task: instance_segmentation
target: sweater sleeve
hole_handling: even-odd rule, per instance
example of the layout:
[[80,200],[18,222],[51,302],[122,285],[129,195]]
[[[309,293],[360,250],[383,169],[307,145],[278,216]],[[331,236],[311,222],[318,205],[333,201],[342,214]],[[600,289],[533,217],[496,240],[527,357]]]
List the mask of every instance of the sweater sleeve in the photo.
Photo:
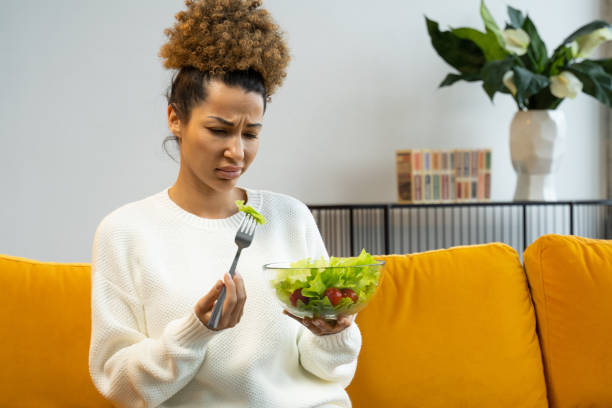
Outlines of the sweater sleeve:
[[[356,324],[352,323],[349,327],[336,334],[321,336],[314,335],[310,330],[302,326],[298,335],[298,347],[301,365],[308,371],[316,376],[325,380],[339,382],[344,388],[351,382],[356,369],[358,356],[361,346],[361,334]],[[327,258],[328,254],[326,248],[311,212],[307,209],[305,230],[306,234],[307,256],[316,259],[322,256]]]
[[168,323],[159,338],[147,337],[142,305],[129,269],[130,261],[126,248],[127,240],[107,226],[101,224],[96,233],[94,240],[92,266],[92,326],[89,356],[89,371],[94,384],[102,395],[119,407],[156,407],[183,388],[195,375],[204,358],[206,345],[214,333],[201,323],[194,312]]
[[321,336],[314,335],[311,331],[304,327],[300,328],[300,334],[298,340],[298,347],[300,355],[300,363],[307,371],[324,380],[338,382],[345,388],[349,385],[355,373],[358,355],[361,347],[361,335],[356,323],[353,322],[350,326],[339,333]]

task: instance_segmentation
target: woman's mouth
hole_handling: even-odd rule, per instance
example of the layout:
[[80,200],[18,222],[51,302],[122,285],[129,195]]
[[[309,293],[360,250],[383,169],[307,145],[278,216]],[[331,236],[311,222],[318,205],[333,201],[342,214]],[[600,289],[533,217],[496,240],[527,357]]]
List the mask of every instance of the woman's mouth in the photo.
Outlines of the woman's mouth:
[[220,178],[229,180],[238,178],[241,174],[243,168],[239,167],[227,166],[229,167],[224,167],[215,169],[215,171]]

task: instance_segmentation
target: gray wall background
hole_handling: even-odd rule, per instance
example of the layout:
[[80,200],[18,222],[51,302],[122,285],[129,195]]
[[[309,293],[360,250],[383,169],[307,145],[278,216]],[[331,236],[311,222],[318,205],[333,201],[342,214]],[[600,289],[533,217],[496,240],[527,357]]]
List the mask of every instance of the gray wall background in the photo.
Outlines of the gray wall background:
[[[0,134],[3,152],[0,170],[0,253],[51,261],[89,262],[93,235],[98,222],[116,207],[159,191],[173,183],[179,167],[161,149],[161,141],[169,134],[166,123],[164,94],[171,78],[156,55],[164,40],[163,29],[172,25],[175,13],[184,7],[181,0],[84,1],[80,0],[31,1],[3,0],[0,18]],[[462,83],[438,91],[437,85],[451,69],[435,54],[425,30],[424,14],[442,25],[482,27],[478,12],[479,0],[444,1],[366,0],[267,0],[263,2],[286,32],[293,57],[285,84],[274,97],[265,118],[259,156],[240,184],[286,193],[312,204],[391,202],[396,200],[394,150],[406,148],[491,148],[493,152],[493,200],[512,200],[515,177],[509,158],[508,128],[516,107],[509,97],[499,94],[492,105],[479,85]],[[594,199],[606,196],[605,113],[589,96],[584,95],[560,105],[568,121],[568,151],[557,177],[559,199]],[[529,11],[550,51],[574,29],[601,16],[600,1],[545,0],[534,2],[515,0],[512,6]],[[506,20],[506,1],[492,0],[486,2],[499,24]]]

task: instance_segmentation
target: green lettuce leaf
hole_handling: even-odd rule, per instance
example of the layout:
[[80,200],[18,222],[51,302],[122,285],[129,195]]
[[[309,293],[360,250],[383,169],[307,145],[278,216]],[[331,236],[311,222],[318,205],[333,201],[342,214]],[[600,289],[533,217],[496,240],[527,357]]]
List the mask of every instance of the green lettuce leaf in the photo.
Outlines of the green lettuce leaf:
[[236,200],[235,203],[240,211],[244,212],[253,216],[258,224],[265,224],[266,220],[264,216],[258,212],[252,207],[247,205],[244,205],[244,200]]

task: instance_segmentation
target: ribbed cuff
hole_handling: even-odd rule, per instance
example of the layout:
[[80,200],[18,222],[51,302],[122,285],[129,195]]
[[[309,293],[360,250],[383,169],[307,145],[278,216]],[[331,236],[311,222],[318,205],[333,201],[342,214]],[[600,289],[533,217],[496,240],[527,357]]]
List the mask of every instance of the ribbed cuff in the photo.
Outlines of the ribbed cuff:
[[209,340],[214,336],[215,331],[211,330],[202,323],[196,315],[194,311],[193,311],[184,317],[176,320],[171,323],[169,329],[172,337],[176,339],[177,343],[183,347],[188,348],[200,348],[206,345]]
[[357,325],[354,321],[350,326],[338,333],[320,336],[314,335],[315,339],[314,340],[317,345],[323,349],[330,351],[340,349],[344,349],[348,348],[352,350],[359,350],[361,346],[361,334]]

